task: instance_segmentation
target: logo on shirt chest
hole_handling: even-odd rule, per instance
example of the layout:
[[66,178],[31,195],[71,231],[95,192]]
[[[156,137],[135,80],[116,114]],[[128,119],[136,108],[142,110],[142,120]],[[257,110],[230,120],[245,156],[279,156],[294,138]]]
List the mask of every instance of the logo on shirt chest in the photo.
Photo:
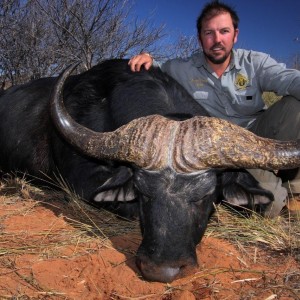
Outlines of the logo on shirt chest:
[[249,83],[249,80],[247,76],[243,74],[239,73],[238,73],[235,79],[235,80],[234,84],[237,90],[245,90]]
[[207,79],[193,79],[191,80],[194,85],[198,88],[200,88],[206,85],[208,81]]

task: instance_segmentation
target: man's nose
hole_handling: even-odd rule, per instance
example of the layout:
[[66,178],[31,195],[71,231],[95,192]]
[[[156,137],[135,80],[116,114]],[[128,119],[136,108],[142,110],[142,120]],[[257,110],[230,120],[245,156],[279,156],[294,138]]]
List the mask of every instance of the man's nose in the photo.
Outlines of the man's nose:
[[217,30],[214,34],[214,42],[217,43],[221,41],[221,35]]

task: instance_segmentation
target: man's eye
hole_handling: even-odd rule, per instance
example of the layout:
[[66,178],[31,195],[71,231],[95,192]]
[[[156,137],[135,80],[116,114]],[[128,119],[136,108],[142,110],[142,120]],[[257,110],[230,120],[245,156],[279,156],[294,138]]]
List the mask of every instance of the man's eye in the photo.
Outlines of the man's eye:
[[231,31],[229,29],[225,29],[221,31],[222,34],[229,33]]

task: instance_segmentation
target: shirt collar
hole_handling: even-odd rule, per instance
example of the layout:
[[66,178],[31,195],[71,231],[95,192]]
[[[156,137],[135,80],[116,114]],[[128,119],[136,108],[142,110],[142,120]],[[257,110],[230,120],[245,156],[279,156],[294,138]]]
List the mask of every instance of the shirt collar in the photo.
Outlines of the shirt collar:
[[193,54],[192,57],[193,62],[196,67],[199,68],[203,67],[207,68],[208,64],[207,63],[204,55],[202,50],[199,50]]
[[232,51],[232,55],[230,64],[230,68],[231,70],[234,66],[237,70],[241,70],[242,68],[239,61],[238,57],[237,52],[234,48]]

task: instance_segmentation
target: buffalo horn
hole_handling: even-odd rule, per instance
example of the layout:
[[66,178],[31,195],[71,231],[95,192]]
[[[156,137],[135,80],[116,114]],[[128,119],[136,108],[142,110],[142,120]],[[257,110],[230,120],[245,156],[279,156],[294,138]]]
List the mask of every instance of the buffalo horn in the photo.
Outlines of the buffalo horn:
[[177,122],[158,116],[151,116],[134,120],[112,132],[95,132],[79,124],[70,116],[65,107],[63,101],[63,87],[66,80],[78,64],[75,64],[70,66],[59,76],[55,85],[50,99],[51,105],[51,113],[52,119],[58,130],[67,141],[86,155],[99,159],[109,159],[127,161],[135,164],[140,167],[147,169],[161,169],[165,167],[168,154],[168,146],[172,137],[168,134],[175,130],[173,124],[178,126]]
[[76,66],[69,66],[59,77],[51,95],[51,110],[52,118],[58,129],[66,140],[85,154],[98,159],[109,159],[125,161],[133,163],[140,167],[150,170],[157,170],[169,167],[180,173],[189,173],[212,168],[248,168],[275,169],[294,168],[300,166],[300,141],[277,141],[259,137],[245,129],[221,119],[198,116],[184,121],[174,121],[159,115],[154,115],[136,119],[112,132],[95,132],[75,122],[65,109],[62,96],[64,82]]
[[192,119],[182,122],[174,142],[174,166],[177,171],[187,173],[206,168],[256,168],[274,170],[295,168],[300,166],[300,140],[292,141],[279,141],[260,137],[241,127],[222,119],[205,117],[195,117]]

